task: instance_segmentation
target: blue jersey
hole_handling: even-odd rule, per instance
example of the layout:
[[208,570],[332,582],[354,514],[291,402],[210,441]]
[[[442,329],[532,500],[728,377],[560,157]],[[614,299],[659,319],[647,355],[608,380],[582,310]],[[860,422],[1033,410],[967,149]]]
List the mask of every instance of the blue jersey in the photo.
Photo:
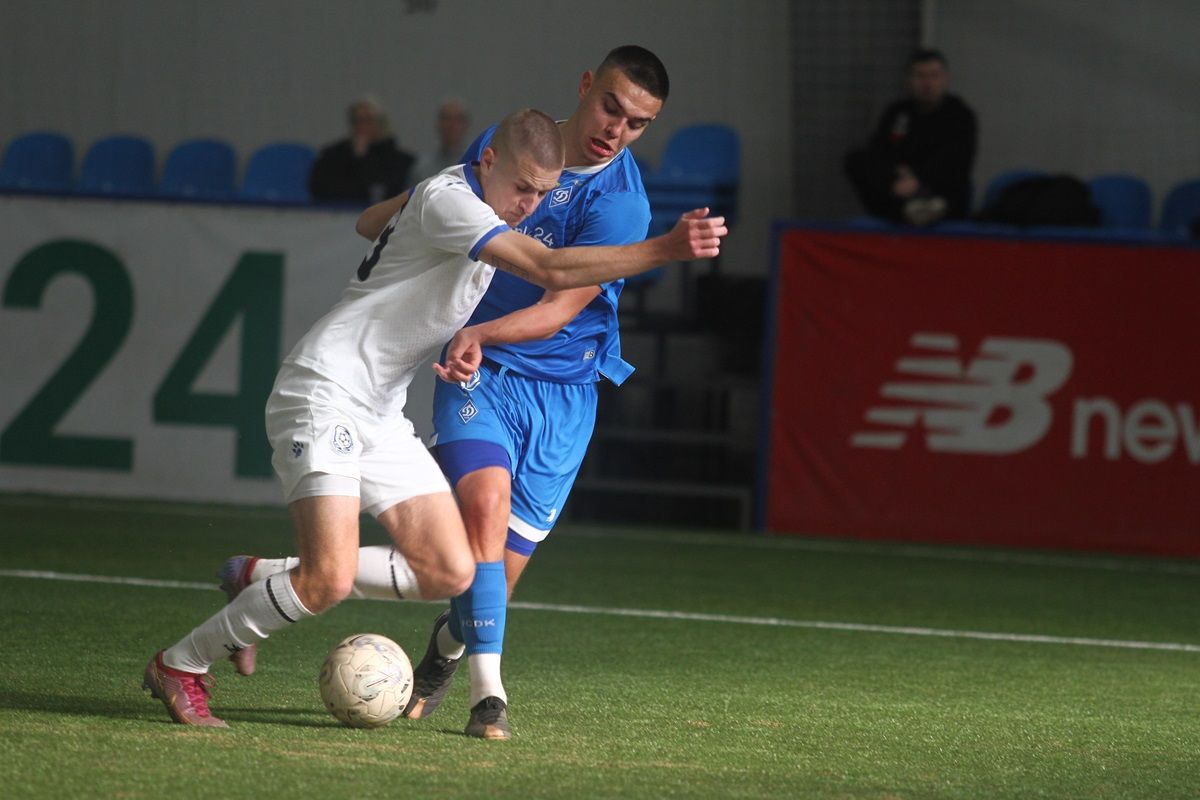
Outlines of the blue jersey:
[[[605,166],[563,171],[558,185],[517,229],[551,247],[627,244],[644,240],[650,222],[650,209],[638,167],[629,152],[624,149]],[[602,376],[619,385],[634,371],[632,366],[621,359],[617,312],[618,299],[623,283],[622,279],[601,285],[601,292],[572,321],[548,339],[484,347],[484,356],[518,373],[542,380],[568,384],[592,383]],[[537,303],[545,290],[508,273],[496,271],[492,283],[467,325],[483,323]],[[478,161],[496,126],[485,131],[464,154],[464,163]]]

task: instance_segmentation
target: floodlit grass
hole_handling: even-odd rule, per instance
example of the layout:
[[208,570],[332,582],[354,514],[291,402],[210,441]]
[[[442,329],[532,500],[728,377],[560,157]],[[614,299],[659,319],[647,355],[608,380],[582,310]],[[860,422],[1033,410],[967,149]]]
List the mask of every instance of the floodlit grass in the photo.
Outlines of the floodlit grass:
[[[292,538],[283,512],[96,501],[72,502],[0,495],[0,615],[0,793],[5,797],[151,797],[820,798],[1200,798],[1200,651],[1001,641],[760,623],[822,622],[1200,645],[1200,565],[1184,562],[957,550],[579,527],[558,531],[533,560],[509,617],[505,673],[515,739],[497,743],[466,739],[467,693],[463,675],[435,716],[371,731],[343,729],[321,707],[316,678],[325,651],[349,633],[372,631],[391,636],[419,659],[437,604],[352,601],[274,636],[261,647],[258,674],[241,679],[222,661],[212,706],[230,730],[197,730],[178,726],[139,687],[145,662],[221,606],[219,591],[14,577],[14,569],[211,583],[219,562],[233,553],[285,554]],[[612,610],[678,612],[676,618],[613,614]]]

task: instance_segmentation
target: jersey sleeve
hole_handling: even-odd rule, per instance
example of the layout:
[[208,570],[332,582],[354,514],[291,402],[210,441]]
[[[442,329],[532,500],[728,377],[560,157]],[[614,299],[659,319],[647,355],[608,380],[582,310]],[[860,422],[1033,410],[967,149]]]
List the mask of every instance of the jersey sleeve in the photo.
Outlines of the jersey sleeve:
[[647,198],[642,194],[634,192],[612,192],[596,198],[587,209],[583,225],[568,246],[621,245],[642,241],[646,236],[650,221],[650,208]]
[[420,210],[420,225],[423,233],[433,248],[460,254],[476,260],[481,249],[494,236],[511,229],[495,214],[494,210],[472,192],[466,184],[448,179],[427,183]]

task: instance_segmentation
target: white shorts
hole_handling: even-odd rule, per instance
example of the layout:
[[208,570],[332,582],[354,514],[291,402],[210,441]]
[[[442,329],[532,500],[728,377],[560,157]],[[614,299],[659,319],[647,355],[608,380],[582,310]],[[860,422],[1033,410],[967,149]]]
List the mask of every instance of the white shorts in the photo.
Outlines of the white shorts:
[[308,369],[285,363],[278,374],[266,408],[266,431],[272,447],[272,464],[282,483],[285,501],[289,503],[302,497],[322,495],[360,496],[362,510],[376,516],[395,505],[416,496],[451,491],[434,458],[428,453],[407,417],[384,418],[348,394],[341,386]]

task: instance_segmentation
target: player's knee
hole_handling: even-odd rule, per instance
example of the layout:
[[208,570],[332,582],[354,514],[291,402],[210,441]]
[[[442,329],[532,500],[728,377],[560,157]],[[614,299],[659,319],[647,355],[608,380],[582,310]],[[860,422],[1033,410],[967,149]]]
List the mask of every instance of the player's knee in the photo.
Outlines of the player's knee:
[[352,590],[354,578],[353,574],[345,575],[321,574],[312,576],[300,582],[296,587],[297,596],[307,609],[313,613],[320,613],[336,605],[349,596]]
[[475,564],[469,553],[465,553],[460,557],[450,558],[419,580],[424,598],[431,600],[448,599],[460,595],[470,587],[474,578]]
[[488,530],[501,525],[507,526],[509,511],[509,495],[505,487],[495,487],[488,485],[475,486],[469,493],[459,493],[460,508],[469,536],[475,536],[479,530]]
[[447,597],[457,596],[469,589],[475,577],[475,562],[468,552],[450,562],[445,571],[445,578]]

